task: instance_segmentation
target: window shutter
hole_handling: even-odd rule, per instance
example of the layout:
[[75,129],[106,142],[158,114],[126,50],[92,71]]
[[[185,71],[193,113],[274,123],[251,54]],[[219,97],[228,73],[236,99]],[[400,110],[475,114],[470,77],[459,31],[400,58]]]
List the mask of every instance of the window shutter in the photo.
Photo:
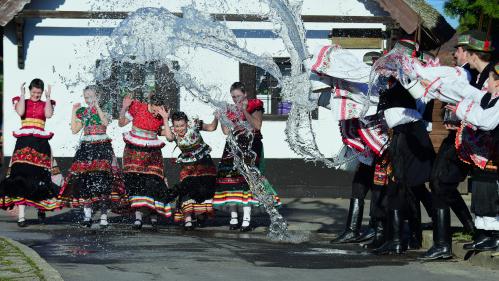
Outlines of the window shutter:
[[239,78],[240,82],[244,83],[246,87],[246,91],[248,98],[256,98],[256,68],[255,66],[243,63],[239,63]]
[[162,65],[155,68],[156,92],[162,96],[166,97],[165,105],[169,108],[173,109],[176,111],[180,110],[180,94],[179,96],[180,91],[179,87],[174,78],[174,74],[170,71],[167,65]]

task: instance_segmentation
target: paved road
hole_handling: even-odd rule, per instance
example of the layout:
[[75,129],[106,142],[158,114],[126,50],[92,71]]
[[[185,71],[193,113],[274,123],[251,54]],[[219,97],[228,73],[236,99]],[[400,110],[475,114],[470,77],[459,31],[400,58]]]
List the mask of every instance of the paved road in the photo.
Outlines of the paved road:
[[31,247],[60,272],[65,280],[253,280],[418,280],[497,280],[499,272],[471,266],[465,262],[457,261],[434,263],[421,263],[414,260],[420,253],[415,252],[402,256],[375,256],[356,246],[333,246],[321,235],[311,235],[309,242],[298,244],[276,243],[267,241],[261,230],[249,234],[231,233],[224,227],[217,226],[187,233],[171,225],[163,225],[158,233],[146,228],[142,231],[133,231],[126,223],[118,223],[108,230],[93,229],[87,230],[71,224],[75,217],[75,212],[68,212],[50,217],[45,225],[32,225],[25,229],[18,229],[13,218],[4,212],[0,212],[0,235],[8,236]]

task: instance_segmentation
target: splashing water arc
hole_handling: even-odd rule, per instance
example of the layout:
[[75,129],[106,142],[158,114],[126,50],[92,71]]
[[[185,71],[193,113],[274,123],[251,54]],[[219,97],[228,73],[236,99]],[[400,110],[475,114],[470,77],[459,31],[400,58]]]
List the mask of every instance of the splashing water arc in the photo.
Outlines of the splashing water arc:
[[[194,77],[174,64],[180,57],[179,50],[202,48],[241,62],[257,66],[276,78],[282,90],[283,99],[291,102],[293,106],[289,114],[285,131],[290,148],[307,161],[320,162],[329,167],[338,167],[344,160],[326,158],[319,150],[312,127],[311,111],[317,108],[317,104],[309,100],[311,85],[308,73],[304,71],[306,63],[310,58],[305,39],[305,28],[300,16],[302,1],[270,0],[259,0],[270,8],[265,16],[273,24],[273,30],[282,40],[291,60],[291,76],[284,77],[271,56],[253,53],[238,44],[236,37],[223,21],[216,21],[208,14],[191,5],[182,8],[182,17],[178,17],[163,8],[142,8],[132,13],[114,29],[109,46],[110,57],[96,69],[96,80],[106,80],[112,72],[108,69],[113,66],[110,61],[123,63],[144,64],[155,62],[167,66],[172,73],[176,83],[195,97],[211,106],[220,113],[234,108],[217,98],[225,92],[215,86],[202,84]],[[269,234],[270,239],[282,241],[292,241],[298,239],[289,233],[286,220],[280,215],[274,205],[274,199],[265,189],[266,180],[252,162],[244,161],[247,157],[255,159],[254,153],[238,146],[236,136],[230,134],[227,139],[235,157],[235,166],[247,180],[252,191],[265,208],[271,219]],[[232,123],[226,119],[225,114],[220,115],[222,125],[233,127]],[[236,126],[249,126],[242,122]],[[252,138],[251,132],[247,137]],[[134,85],[125,85],[126,88]]]

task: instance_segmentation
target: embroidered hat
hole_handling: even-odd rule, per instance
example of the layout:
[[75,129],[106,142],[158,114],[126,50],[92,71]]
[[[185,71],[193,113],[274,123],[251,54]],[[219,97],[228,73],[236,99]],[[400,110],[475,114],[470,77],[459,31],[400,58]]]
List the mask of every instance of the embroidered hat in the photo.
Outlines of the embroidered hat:
[[471,35],[469,33],[459,34],[457,41],[457,44],[454,46],[455,48],[464,46],[469,44],[470,39]]
[[483,52],[491,52],[495,50],[492,46],[492,42],[489,37],[488,39],[486,34],[482,32],[475,32],[470,34],[469,42],[466,46],[465,44],[466,49],[474,51]]
[[412,57],[416,57],[421,61],[425,63],[427,63],[431,61],[435,58],[434,55],[428,52],[423,52],[419,50],[419,46],[418,43],[412,40],[408,39],[402,39],[398,41],[397,42],[393,49],[399,50],[405,54],[406,55]]

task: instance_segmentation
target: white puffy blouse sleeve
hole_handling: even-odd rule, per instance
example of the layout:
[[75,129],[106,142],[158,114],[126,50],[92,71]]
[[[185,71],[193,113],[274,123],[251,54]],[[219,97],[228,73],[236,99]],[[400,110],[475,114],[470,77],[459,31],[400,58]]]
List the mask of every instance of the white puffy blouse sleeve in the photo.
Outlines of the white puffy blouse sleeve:
[[482,130],[489,131],[495,129],[499,123],[499,101],[492,107],[487,109],[483,109],[480,105],[480,103],[470,98],[468,98],[463,100],[457,104],[456,114],[460,119],[469,123],[473,125]]

